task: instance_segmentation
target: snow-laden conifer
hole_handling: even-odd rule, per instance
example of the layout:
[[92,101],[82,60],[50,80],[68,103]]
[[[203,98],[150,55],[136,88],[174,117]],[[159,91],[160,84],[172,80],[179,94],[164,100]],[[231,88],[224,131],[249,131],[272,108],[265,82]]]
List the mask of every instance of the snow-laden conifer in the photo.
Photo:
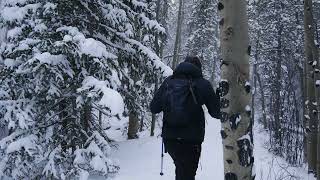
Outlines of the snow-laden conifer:
[[218,1],[214,0],[206,0],[202,1],[195,1],[192,6],[191,10],[191,14],[188,23],[189,30],[190,34],[187,40],[186,49],[188,54],[197,56],[201,57],[204,69],[204,75],[213,82],[218,79],[217,76],[217,65],[219,61],[218,54],[219,45],[219,41],[218,34],[219,36],[218,27],[218,14],[216,5]]
[[[160,60],[149,47],[155,34],[164,34],[164,29],[154,20],[152,11],[144,1],[110,0],[50,0],[46,1],[34,0],[3,0],[0,19],[2,25],[6,30],[6,40],[1,43],[1,49],[2,59],[0,77],[1,84],[0,91],[0,122],[9,128],[9,135],[0,141],[0,176],[7,176],[17,179],[25,178],[30,179],[41,177],[56,179],[70,179],[71,177],[86,178],[91,174],[110,176],[118,171],[119,166],[109,158],[111,139],[107,137],[107,132],[98,120],[97,114],[98,110],[105,115],[105,120],[114,119],[122,120],[128,110],[143,106],[143,102],[127,98],[134,95],[152,91],[148,75],[162,72],[169,74],[171,70],[162,64]],[[133,81],[136,77],[140,81]]]

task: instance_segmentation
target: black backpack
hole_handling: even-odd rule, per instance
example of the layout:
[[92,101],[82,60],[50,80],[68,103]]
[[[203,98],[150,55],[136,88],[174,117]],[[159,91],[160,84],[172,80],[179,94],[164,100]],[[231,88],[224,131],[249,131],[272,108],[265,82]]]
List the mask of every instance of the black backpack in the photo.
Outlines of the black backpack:
[[190,115],[194,109],[199,108],[200,104],[199,106],[195,92],[195,85],[191,78],[176,78],[172,77],[166,84],[166,90],[164,94],[164,112],[165,120],[164,124],[168,127],[186,127],[190,124],[192,115]]

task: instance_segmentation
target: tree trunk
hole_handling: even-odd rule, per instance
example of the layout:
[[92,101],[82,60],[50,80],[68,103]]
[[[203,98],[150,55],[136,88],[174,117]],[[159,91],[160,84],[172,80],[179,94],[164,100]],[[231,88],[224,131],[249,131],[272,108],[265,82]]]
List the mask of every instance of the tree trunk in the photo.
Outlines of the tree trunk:
[[[164,1],[163,12],[160,12],[161,8],[161,1],[163,0],[157,0],[156,9],[156,19],[158,22],[163,21],[161,22],[165,22],[165,19],[160,19],[160,17],[165,18],[167,13],[167,1]],[[157,55],[161,58],[162,58],[163,49],[164,45],[164,37],[162,40],[161,45],[159,39],[159,35],[157,35],[155,39],[155,50]],[[154,133],[156,121],[156,115],[154,114],[152,114],[151,123],[151,127],[150,136],[154,136]],[[155,75],[154,80],[155,80],[154,93],[155,94],[158,88],[158,79],[157,75]],[[164,16],[164,17],[162,16],[163,14]]]
[[103,126],[103,122],[102,118],[103,116],[101,111],[99,110],[98,114],[98,118],[99,124],[103,129],[104,127]]
[[136,114],[137,113],[131,112],[130,111],[129,118],[128,134],[128,139],[137,139],[138,137],[137,132],[138,134],[139,126],[139,120]]
[[[155,50],[158,56],[161,54],[160,51],[161,47],[160,49],[159,35],[157,34],[155,38],[155,43],[154,41],[155,46]],[[160,8],[161,4],[161,0],[157,0],[156,7],[156,19],[159,23],[160,19],[160,12],[161,6]]]
[[[7,32],[7,28],[5,27],[0,27],[0,43],[7,41],[6,40]],[[1,52],[0,57],[0,62],[3,62],[3,56]],[[0,65],[0,70],[1,72],[2,68],[1,66],[3,65]],[[1,5],[1,1],[0,4],[0,9],[2,6]]]
[[9,135],[9,133],[8,126],[6,125],[2,126],[0,126],[0,140],[1,140],[5,137]]
[[[0,124],[0,140],[9,135],[9,130],[7,124],[6,124],[2,126]],[[7,31],[5,27],[0,27],[0,45],[1,43],[6,41],[6,37]],[[0,62],[3,62],[2,54],[0,54]],[[2,70],[2,64],[0,64],[0,73]],[[0,2],[0,8],[2,8],[2,2]]]
[[[260,36],[260,32],[258,32],[256,44],[256,50],[255,55],[254,57],[256,62],[255,63],[253,68],[254,86],[255,94],[254,92],[252,99],[253,113],[254,115],[254,101],[257,87],[256,83],[258,82],[260,89],[259,87],[261,97],[261,101],[262,117],[262,123],[265,129],[267,129],[268,126],[266,116],[266,112],[264,94],[264,89],[260,76],[258,72],[258,67],[260,47],[259,48]],[[252,121],[255,121],[254,116],[253,114]]]
[[257,71],[256,74],[255,72],[257,80],[259,84],[259,87],[261,88],[259,88],[261,96],[261,104],[263,120],[262,121],[263,124],[265,129],[269,128],[268,127],[268,124],[266,114],[265,98],[265,96],[264,87],[262,83],[262,81],[260,77],[260,75]]
[[[169,10],[168,0],[163,0],[163,10],[161,16],[159,16],[161,24],[165,27],[166,31],[167,33],[168,31],[167,21],[168,13],[168,8]],[[166,44],[167,38],[168,37],[164,37],[162,40],[162,42],[160,46],[160,56],[162,59],[163,55],[163,52]]]
[[308,163],[308,158],[307,154],[308,146],[307,138],[307,134],[306,130],[307,126],[309,120],[307,111],[308,111],[306,103],[307,101],[307,92],[305,71],[306,69],[306,63],[304,63],[304,67],[303,68],[299,68],[299,75],[300,73],[301,80],[300,80],[302,85],[301,88],[302,95],[303,109],[303,130],[304,128],[303,137],[303,161],[304,163]]
[[241,180],[252,180],[255,176],[252,171],[254,162],[253,153],[253,140],[252,127],[253,123],[251,119],[251,98],[250,85],[248,82],[250,81],[249,58],[250,50],[248,34],[248,28],[247,5],[245,0],[220,0],[218,6],[222,18],[220,21],[220,26],[221,32],[220,36],[223,62],[221,67],[222,79],[220,83],[221,101],[222,115],[221,119],[222,123],[222,130],[221,134],[223,139],[224,159],[224,168],[225,180],[232,180],[236,179]]
[[[219,59],[219,54],[217,58],[216,56],[216,59],[213,59],[212,62],[213,65],[212,66],[213,69],[210,80],[211,81],[214,88],[216,88],[218,86],[219,82],[217,82],[216,76],[216,72],[218,68],[217,69],[217,64],[216,60],[217,62],[220,58]],[[217,39],[219,38],[219,28],[220,27],[216,26],[215,33],[215,38]],[[218,49],[220,45],[219,46],[219,42],[218,40],[215,43],[215,47]]]
[[252,103],[251,101],[252,107],[252,115],[251,119],[254,123],[255,119],[255,99],[256,95],[257,83],[256,73],[255,73],[257,70],[257,66],[255,63],[253,66],[253,72],[252,79],[254,92],[252,92]]
[[178,63],[179,57],[179,56],[181,45],[181,37],[183,21],[184,17],[183,16],[183,10],[184,0],[180,0],[179,3],[179,4],[178,21],[176,33],[176,36],[174,48],[174,54],[172,64],[172,69],[176,69],[175,68],[179,62]]
[[315,60],[317,63],[315,71],[314,69],[315,74],[316,86],[315,85],[316,90],[317,108],[317,127],[318,125],[317,132],[317,167],[316,172],[317,176],[317,180],[320,180],[320,81],[320,49],[315,44],[316,41],[318,41],[317,44],[319,44],[319,36],[317,23],[318,22],[314,21],[315,27],[314,29],[316,33],[316,38],[314,41],[313,51],[316,55],[315,56]]
[[[68,101],[65,100],[61,101],[59,105],[59,109],[61,113],[60,113],[59,117],[62,121],[62,132],[64,136],[67,136],[68,132],[68,121],[67,116],[68,118],[67,108],[66,110],[67,106],[67,102]],[[65,151],[69,148],[68,147],[67,139],[63,138],[61,142],[61,145],[63,152],[67,152]]]
[[277,58],[278,56],[276,67],[276,72],[275,95],[274,110],[273,108],[274,114],[274,125],[273,129],[274,133],[274,139],[277,144],[278,145],[274,148],[276,155],[281,155],[282,153],[282,148],[281,150],[282,144],[282,105],[281,100],[282,96],[281,95],[282,85],[281,81],[282,67],[282,38],[283,26],[281,23],[281,19],[279,19],[278,26],[278,35],[277,40],[278,44],[277,51]]
[[[154,133],[156,121],[156,114],[152,114],[151,121],[151,125],[150,136],[154,136]],[[158,80],[156,75],[155,74],[155,79],[154,94],[155,94],[158,89]]]
[[306,58],[305,63],[306,71],[305,69],[306,83],[307,93],[306,100],[307,112],[306,118],[308,118],[307,129],[307,152],[309,172],[316,173],[317,167],[317,140],[318,122],[317,103],[320,104],[316,98],[318,94],[315,88],[315,76],[316,74],[313,68],[315,68],[319,63],[315,64],[318,60],[318,50],[315,44],[315,39],[314,35],[315,31],[312,9],[312,0],[304,0],[304,26],[305,30],[304,34],[305,38],[305,52]]
[[[90,122],[92,119],[92,108],[90,104],[91,103],[85,103],[83,107],[81,121],[83,130],[87,133],[89,129],[90,123]],[[84,140],[85,142],[86,138],[85,136],[83,140]]]

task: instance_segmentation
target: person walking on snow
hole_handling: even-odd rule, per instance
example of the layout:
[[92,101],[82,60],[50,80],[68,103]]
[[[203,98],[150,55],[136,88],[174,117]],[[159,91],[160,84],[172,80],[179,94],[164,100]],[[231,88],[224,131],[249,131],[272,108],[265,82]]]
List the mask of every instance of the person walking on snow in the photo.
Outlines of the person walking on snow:
[[220,102],[219,97],[215,92],[209,81],[203,78],[202,71],[202,66],[198,57],[194,57],[188,56],[174,71],[173,75],[169,77],[165,80],[157,91],[150,105],[151,112],[155,114],[163,112],[163,121],[162,136],[164,143],[165,149],[172,158],[176,167],[176,180],[195,180],[195,177],[201,152],[201,146],[204,139],[205,131],[205,116],[202,108],[202,104],[206,106],[210,115],[215,118],[220,119]]

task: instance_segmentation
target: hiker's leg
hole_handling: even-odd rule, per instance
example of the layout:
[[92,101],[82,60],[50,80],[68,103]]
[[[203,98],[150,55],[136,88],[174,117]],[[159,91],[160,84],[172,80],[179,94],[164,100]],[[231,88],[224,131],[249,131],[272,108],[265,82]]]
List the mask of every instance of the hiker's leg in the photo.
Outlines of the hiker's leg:
[[191,157],[193,157],[191,160],[191,172],[193,172],[192,176],[193,176],[193,180],[194,180],[194,177],[195,178],[198,167],[199,161],[201,155],[201,151],[202,149],[201,144],[194,144],[192,149],[193,151],[192,153],[195,155]]
[[194,180],[196,175],[197,170],[200,156],[201,152],[201,144],[196,144],[179,141],[170,141],[165,143],[167,151],[168,151],[174,162],[176,167],[176,180]]
[[167,151],[173,160],[176,168],[175,170],[176,176],[176,180],[183,180],[183,171],[182,167],[181,158],[179,155],[179,149],[180,149],[178,141],[166,141],[165,143],[165,147]]
[[186,180],[195,180],[195,178],[198,167],[199,160],[201,152],[201,144],[196,144],[184,143],[183,146],[181,154],[184,157],[181,157],[183,165],[183,179]]

